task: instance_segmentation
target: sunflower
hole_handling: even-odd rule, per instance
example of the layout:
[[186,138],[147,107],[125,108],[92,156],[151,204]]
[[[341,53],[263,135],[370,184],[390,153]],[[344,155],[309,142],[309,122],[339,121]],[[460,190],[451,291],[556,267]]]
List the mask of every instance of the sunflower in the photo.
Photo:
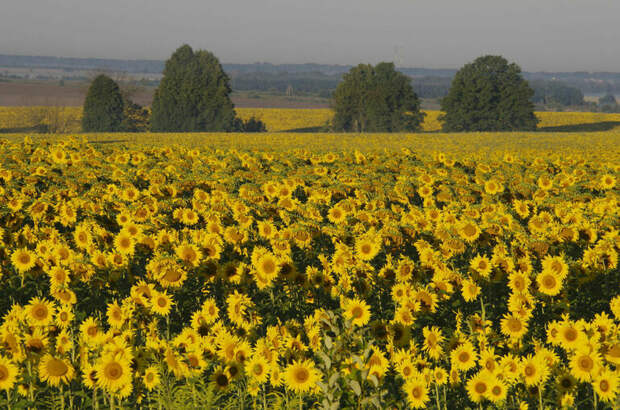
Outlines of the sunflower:
[[128,232],[122,229],[115,238],[114,243],[115,251],[124,256],[132,256],[135,251],[135,241],[132,235]]
[[492,378],[488,372],[483,371],[477,373],[468,380],[466,386],[467,392],[471,400],[476,403],[480,403],[483,399],[487,397],[490,386],[489,385]]
[[424,311],[433,313],[436,311],[438,298],[436,294],[428,290],[428,287],[421,289],[417,290],[413,295],[414,301],[420,303],[420,308]]
[[526,334],[528,330],[528,326],[526,322],[519,316],[514,314],[505,314],[500,323],[501,325],[501,332],[505,335],[509,337],[514,340],[519,340]]
[[81,226],[76,228],[73,234],[73,238],[75,243],[78,248],[83,249],[87,249],[91,243],[92,237],[90,233],[86,227]]
[[128,384],[131,385],[132,379],[132,373],[129,360],[127,358],[117,357],[113,355],[105,355],[100,359],[96,368],[97,385],[102,388],[111,393],[118,393],[125,388]]
[[56,287],[67,284],[69,280],[69,272],[60,266],[56,266],[47,272],[50,278],[50,282],[51,286]]
[[146,389],[150,391],[157,387],[160,383],[160,375],[158,369],[154,366],[149,366],[145,371],[142,380]]
[[365,261],[369,261],[373,259],[379,252],[381,248],[381,244],[378,238],[373,238],[371,235],[363,237],[357,239],[355,245],[356,256],[361,260]]
[[190,209],[185,209],[181,214],[181,219],[180,217],[181,222],[185,225],[192,226],[198,223],[199,219],[199,216],[194,210]]
[[29,323],[34,326],[46,326],[52,323],[54,318],[55,310],[53,303],[44,299],[38,298],[33,298],[30,302],[26,307],[26,317]]
[[508,387],[502,381],[497,378],[493,378],[490,382],[487,397],[489,400],[496,404],[504,401],[507,397]]
[[503,191],[503,186],[494,179],[489,179],[491,180],[486,181],[484,185],[484,189],[487,194],[492,195]]
[[195,245],[188,243],[184,243],[178,246],[177,246],[175,250],[176,254],[180,260],[189,265],[195,267],[199,265],[202,258],[202,252]]
[[277,257],[269,252],[267,252],[258,258],[256,265],[257,272],[258,276],[268,283],[269,283],[276,278],[279,272],[280,266],[279,268],[280,262]]
[[338,206],[334,206],[328,211],[328,215],[327,216],[329,221],[334,224],[337,225],[344,223],[346,220],[347,214],[343,209]]
[[423,343],[423,350],[427,352],[430,358],[438,360],[443,353],[443,349],[441,345],[444,339],[441,329],[436,326],[429,328],[424,326],[423,331],[424,340]]
[[215,300],[211,298],[204,300],[202,306],[201,311],[204,315],[204,317],[206,324],[210,324],[216,321],[219,317],[219,309],[216,304]]
[[411,360],[408,358],[400,362],[396,365],[396,369],[402,376],[406,381],[413,377],[418,375],[417,369]]
[[108,322],[112,328],[118,329],[123,325],[125,321],[124,317],[123,312],[117,301],[112,302],[107,305],[106,317],[107,315]]
[[616,183],[616,179],[613,175],[609,174],[606,174],[602,175],[599,181],[599,185],[600,189],[605,190],[612,189],[615,187]]
[[287,366],[284,373],[285,383],[287,387],[299,394],[307,392],[314,388],[317,382],[320,378],[318,371],[315,369],[314,364],[311,360],[300,360],[295,361]]
[[160,315],[165,316],[169,314],[172,307],[174,303],[171,296],[170,296],[165,292],[160,292],[154,291],[151,299],[151,303],[150,307],[153,312]]
[[257,383],[261,384],[267,381],[269,374],[268,370],[269,368],[269,364],[265,358],[262,355],[254,353],[249,360],[246,360],[244,365],[246,374],[248,374],[251,379]]
[[429,400],[428,389],[426,382],[421,378],[412,378],[407,381],[403,387],[407,395],[407,399],[412,408],[424,408]]
[[549,296],[555,296],[560,293],[563,284],[562,278],[551,272],[547,271],[544,271],[536,276],[536,281],[538,285],[538,290],[542,293]]
[[463,371],[467,371],[475,366],[477,361],[478,355],[470,341],[466,341],[451,352],[451,361],[453,368]]
[[258,232],[260,236],[266,239],[270,239],[274,237],[276,235],[277,231],[274,225],[269,221],[258,221],[257,224],[258,228]]
[[49,343],[48,333],[41,328],[37,327],[33,332],[25,335],[25,347],[28,352],[42,353],[48,347]]
[[202,353],[197,351],[190,351],[185,353],[185,357],[187,361],[189,370],[191,374],[197,375],[203,372],[207,365],[206,361],[205,361]]
[[87,344],[92,345],[96,345],[100,343],[103,339],[105,335],[99,325],[93,317],[89,317],[83,321],[80,325],[80,331],[82,338]]
[[165,352],[165,361],[168,367],[168,370],[172,372],[176,377],[181,378],[187,376],[189,373],[189,368],[187,364],[183,362],[181,356],[177,352],[172,349],[168,347]]
[[223,391],[227,389],[230,383],[230,380],[228,375],[224,368],[218,366],[215,370],[211,376],[212,382],[216,390]]
[[606,368],[605,367],[594,379],[592,383],[595,391],[599,398],[604,401],[613,401],[618,393],[619,381],[618,371],[614,372]]
[[351,299],[345,299],[343,303],[342,308],[344,309],[343,316],[347,319],[351,320],[354,326],[362,326],[366,325],[369,321],[370,317],[370,308],[366,302],[357,298]]
[[7,391],[12,389],[16,381],[18,373],[18,368],[7,358],[1,355],[0,356],[0,389]]
[[489,258],[485,256],[480,256],[482,255],[478,254],[470,261],[470,268],[480,274],[483,278],[488,279],[490,275],[492,268],[491,262]]
[[476,283],[476,282],[470,279],[466,279],[461,282],[461,291],[463,298],[466,302],[470,302],[476,299],[480,293],[481,289]]
[[583,349],[579,349],[573,356],[570,361],[571,374],[580,381],[587,382],[591,380],[593,375],[597,373],[601,365],[601,358],[597,351],[591,351]]
[[542,268],[543,272],[547,271],[553,274],[562,279],[566,278],[569,270],[568,266],[564,260],[561,256],[553,256],[547,255],[542,262]]
[[556,378],[556,383],[557,389],[559,393],[565,393],[570,392],[577,386],[578,382],[575,377],[568,373],[562,373]]
[[11,256],[11,260],[16,270],[21,274],[23,274],[29,271],[35,266],[36,260],[34,253],[24,247],[13,252]]
[[587,339],[581,328],[574,323],[570,321],[566,321],[561,324],[558,330],[557,338],[559,345],[563,348],[567,350],[573,350],[581,346]]
[[468,242],[472,242],[476,240],[479,236],[481,232],[480,229],[476,223],[471,221],[464,221],[459,224],[458,228],[458,232],[461,237]]
[[516,292],[525,292],[529,288],[531,281],[528,275],[522,272],[513,272],[508,276],[509,281],[508,285],[511,291]]
[[52,386],[59,386],[61,382],[67,384],[73,379],[74,373],[74,369],[70,362],[53,356],[49,354],[45,354],[41,359],[38,367],[40,379]]
[[531,354],[521,359],[521,374],[527,387],[543,384],[550,372],[543,358],[538,355],[531,355]]
[[70,352],[73,348],[73,339],[67,329],[63,329],[56,337],[56,352],[63,354]]

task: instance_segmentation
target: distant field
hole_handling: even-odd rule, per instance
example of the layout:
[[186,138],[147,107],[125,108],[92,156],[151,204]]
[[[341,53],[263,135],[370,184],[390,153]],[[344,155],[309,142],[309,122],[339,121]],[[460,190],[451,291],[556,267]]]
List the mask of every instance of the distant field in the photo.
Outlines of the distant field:
[[[33,127],[37,124],[57,124],[52,128],[61,130],[66,133],[76,133],[80,132],[81,107],[0,107],[0,129],[5,132]],[[253,116],[263,121],[269,132],[318,132],[331,118],[333,114],[331,110],[326,108],[313,109],[299,108],[237,108],[240,118],[247,119]],[[620,114],[572,112],[537,112],[536,114],[540,120],[539,127],[540,131],[563,132],[575,132],[608,131],[620,126]],[[441,130],[441,124],[438,120],[441,111],[423,111],[427,114],[423,126],[423,132],[434,132]]]
[[[85,98],[88,87],[87,83],[67,81],[65,86],[60,86],[57,82],[41,81],[0,82],[0,106],[82,106]],[[282,95],[272,95],[268,93],[233,92],[231,98],[236,107],[260,107],[283,108],[328,108],[328,99],[316,97],[298,96],[289,97]],[[143,106],[151,106],[154,91],[154,87],[143,87],[131,97],[135,102]]]

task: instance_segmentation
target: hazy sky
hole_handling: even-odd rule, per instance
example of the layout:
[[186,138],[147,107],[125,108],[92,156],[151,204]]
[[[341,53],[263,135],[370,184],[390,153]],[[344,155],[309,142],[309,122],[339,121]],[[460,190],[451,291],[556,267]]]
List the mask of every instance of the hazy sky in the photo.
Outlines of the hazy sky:
[[620,71],[620,0],[207,0],[3,0],[0,12],[0,54],[43,55],[136,59],[165,59],[182,43],[212,51],[225,63],[250,63],[260,61],[276,63],[315,63],[357,64],[361,62],[395,61],[404,67],[456,68],[482,54],[501,54],[527,71]]

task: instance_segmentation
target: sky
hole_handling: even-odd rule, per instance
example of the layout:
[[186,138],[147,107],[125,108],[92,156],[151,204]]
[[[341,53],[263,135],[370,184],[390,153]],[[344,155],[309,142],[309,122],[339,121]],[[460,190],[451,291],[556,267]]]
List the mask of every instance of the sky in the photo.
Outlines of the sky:
[[520,65],[524,71],[620,71],[620,0],[234,0],[4,0],[0,14],[0,54],[39,55],[88,58],[165,59],[180,45],[186,43],[194,48],[212,51],[223,63],[311,63],[352,65],[392,60],[402,67],[457,68],[481,55],[499,54]]

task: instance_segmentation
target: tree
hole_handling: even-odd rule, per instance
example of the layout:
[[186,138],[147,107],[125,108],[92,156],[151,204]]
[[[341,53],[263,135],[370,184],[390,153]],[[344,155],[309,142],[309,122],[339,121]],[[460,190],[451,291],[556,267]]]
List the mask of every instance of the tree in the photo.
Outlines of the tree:
[[124,98],[124,117],[121,126],[122,130],[128,132],[145,132],[149,130],[150,126],[149,122],[150,120],[150,114],[148,110],[129,99]]
[[89,88],[84,104],[83,110],[82,125],[83,131],[88,132],[112,132],[121,130],[121,124],[123,120],[123,100],[118,85],[109,77],[103,74],[96,77],[92,82]]
[[420,130],[424,115],[420,110],[420,104],[408,77],[396,71],[393,63],[382,62],[374,66],[361,64],[353,68],[343,76],[343,80],[337,87],[333,94],[332,104],[335,112],[333,123],[333,128],[338,131],[371,132],[400,132]]
[[261,121],[253,116],[240,124],[241,131],[249,133],[258,132],[267,132],[266,125]]
[[599,98],[598,102],[600,106],[607,105],[616,105],[617,103],[615,96],[609,93]]
[[534,105],[531,101],[534,93],[527,81],[522,78],[520,67],[514,63],[509,64],[507,60],[500,56],[487,55],[478,58],[473,62],[465,65],[457,72],[452,82],[448,95],[442,99],[441,108],[444,113],[440,119],[443,120],[443,130],[448,132],[459,131],[503,131],[534,130],[538,121],[534,113]]
[[530,84],[534,91],[532,102],[546,105],[567,106],[580,106],[585,104],[583,93],[577,88],[573,87],[561,82],[553,80],[554,81],[531,81]]
[[234,106],[230,98],[231,89],[229,83],[229,78],[225,73],[217,58],[210,52],[202,50],[194,52],[189,45],[183,45],[176,50],[166,62],[162,80],[154,95],[152,107],[151,127],[153,131],[178,131],[182,132],[201,131],[233,131],[235,127],[235,115]]

